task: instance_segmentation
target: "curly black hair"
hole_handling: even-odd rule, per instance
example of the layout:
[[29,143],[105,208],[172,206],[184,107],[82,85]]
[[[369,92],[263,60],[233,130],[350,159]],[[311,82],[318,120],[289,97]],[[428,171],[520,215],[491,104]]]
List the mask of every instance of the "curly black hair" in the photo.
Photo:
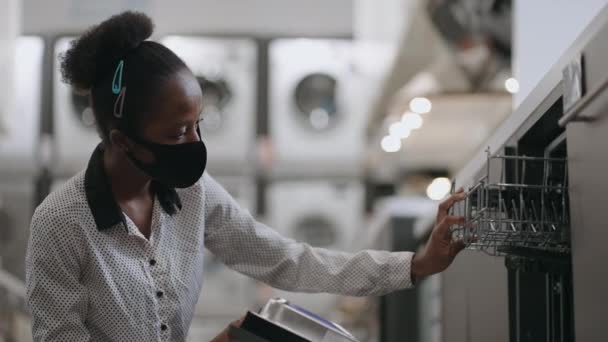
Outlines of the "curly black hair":
[[[88,92],[92,106],[98,130],[103,141],[108,141],[110,132],[114,127],[132,134],[138,134],[143,121],[149,116],[155,106],[154,100],[157,96],[164,81],[169,77],[187,68],[184,62],[172,51],[161,44],[148,40],[153,33],[154,27],[151,19],[143,13],[128,11],[114,16],[91,28],[71,43],[70,47],[61,57],[61,71],[64,81],[79,90]],[[123,84],[128,86],[128,95],[125,99],[124,108],[124,116],[121,120],[113,116],[114,106],[117,95],[112,92],[112,80],[116,69],[121,59],[124,63]]]

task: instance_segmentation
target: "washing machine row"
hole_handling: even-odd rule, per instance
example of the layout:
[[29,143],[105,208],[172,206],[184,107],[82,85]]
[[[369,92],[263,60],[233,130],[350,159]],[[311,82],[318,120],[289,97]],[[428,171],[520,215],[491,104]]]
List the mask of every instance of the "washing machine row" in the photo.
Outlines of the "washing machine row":
[[[274,175],[282,176],[296,174],[308,175],[357,176],[361,174],[365,148],[365,127],[367,114],[384,74],[381,60],[388,58],[386,53],[370,53],[369,47],[346,40],[308,39],[281,39],[271,42],[269,48],[268,113]],[[194,72],[203,90],[204,101],[202,135],[209,148],[209,170],[217,174],[245,174],[254,172],[256,161],[256,136],[258,92],[258,48],[254,40],[179,36],[168,36],[159,40],[178,54]],[[60,177],[69,176],[84,167],[92,150],[100,140],[94,128],[94,119],[87,97],[75,93],[62,82],[57,59],[54,67],[53,116],[55,139],[52,173]],[[64,37],[57,40],[54,47],[56,56],[65,51],[73,38]]]
[[[268,190],[268,223],[285,235],[316,246],[347,250],[363,221],[363,188],[355,177],[359,174],[364,152],[365,111],[373,97],[380,75],[370,65],[374,59],[364,54],[351,42],[343,40],[277,40],[269,45],[269,108],[270,132],[274,148],[274,171],[279,180],[273,181]],[[255,212],[255,184],[249,172],[234,172],[254,163],[257,90],[258,49],[254,41],[245,39],[224,39],[170,36],[159,40],[176,52],[194,72],[202,87],[206,104],[202,132],[210,151],[210,170],[243,207]],[[61,82],[57,63],[53,68],[53,95],[54,153],[52,172],[56,179],[56,186],[86,166],[90,153],[100,140],[94,128],[94,119],[86,97],[77,94]],[[234,307],[248,307],[251,287],[246,279],[226,269],[209,255],[205,271],[209,275],[197,310],[203,314],[230,307],[218,298],[232,298]],[[344,181],[315,180],[281,181],[279,176],[300,172],[321,176],[325,173],[333,177],[342,173]],[[324,311],[331,301],[321,296],[302,295],[294,300],[308,303],[311,310]],[[68,48],[70,37],[57,39],[52,48],[56,56]],[[236,288],[225,287],[226,282],[235,284]],[[205,299],[205,293],[219,294]]]

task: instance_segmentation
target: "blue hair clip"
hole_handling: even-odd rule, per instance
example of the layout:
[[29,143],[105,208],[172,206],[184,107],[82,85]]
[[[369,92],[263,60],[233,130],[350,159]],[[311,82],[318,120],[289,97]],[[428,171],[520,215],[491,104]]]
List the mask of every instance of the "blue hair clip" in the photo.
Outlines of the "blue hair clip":
[[113,94],[118,95],[121,91],[123,87],[122,86],[123,71],[124,65],[124,60],[120,60],[120,61],[115,71],[112,83],[112,90]]

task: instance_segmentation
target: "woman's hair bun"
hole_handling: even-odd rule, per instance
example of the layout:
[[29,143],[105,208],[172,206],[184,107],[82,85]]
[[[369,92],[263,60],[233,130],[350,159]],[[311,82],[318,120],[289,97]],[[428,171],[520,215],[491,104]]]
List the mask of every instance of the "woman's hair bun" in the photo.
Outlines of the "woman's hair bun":
[[100,24],[92,27],[76,40],[72,41],[69,49],[61,57],[61,71],[64,81],[80,89],[88,90],[92,88],[105,77],[111,77],[118,61],[130,51],[138,47],[141,43],[152,35],[154,28],[152,21],[145,13],[129,11],[113,16]]

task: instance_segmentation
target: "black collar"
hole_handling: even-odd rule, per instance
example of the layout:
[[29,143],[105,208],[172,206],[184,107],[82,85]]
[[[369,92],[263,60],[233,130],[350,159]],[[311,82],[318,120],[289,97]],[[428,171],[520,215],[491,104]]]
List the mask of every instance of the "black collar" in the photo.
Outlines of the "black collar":
[[[123,214],[112,193],[110,183],[105,171],[103,163],[103,148],[101,143],[94,151],[91,157],[86,170],[84,182],[87,201],[93,215],[98,230],[106,230],[122,222],[126,229],[126,222]],[[174,188],[169,188],[157,182],[153,181],[151,187],[164,211],[171,215],[175,214],[177,210],[181,210],[182,206],[179,196]]]

